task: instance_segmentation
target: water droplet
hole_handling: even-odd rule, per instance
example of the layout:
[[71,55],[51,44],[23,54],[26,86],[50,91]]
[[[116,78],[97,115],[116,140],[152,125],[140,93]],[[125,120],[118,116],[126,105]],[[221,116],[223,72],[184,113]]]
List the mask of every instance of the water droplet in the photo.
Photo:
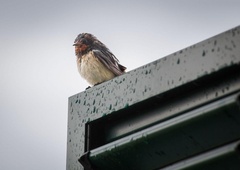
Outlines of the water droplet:
[[177,64],[180,64],[180,59],[178,57]]
[[205,49],[202,54],[203,58],[206,54]]

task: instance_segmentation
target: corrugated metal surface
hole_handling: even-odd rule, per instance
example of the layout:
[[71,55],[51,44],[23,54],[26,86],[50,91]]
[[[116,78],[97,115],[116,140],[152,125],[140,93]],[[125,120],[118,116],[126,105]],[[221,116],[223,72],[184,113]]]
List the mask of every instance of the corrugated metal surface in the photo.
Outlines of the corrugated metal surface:
[[239,170],[240,168],[240,152],[239,148],[240,144],[240,141],[236,141],[238,142],[231,143],[209,151],[201,154],[182,161],[170,166],[166,167],[160,170],[210,170]]
[[159,168],[194,155],[235,140],[240,139],[240,107],[238,106],[239,98],[239,94],[235,94],[200,107],[181,115],[165,121],[118,140],[90,151],[89,157],[90,161],[94,165],[100,169],[118,170],[125,169],[133,170],[136,169],[140,170],[155,169]]

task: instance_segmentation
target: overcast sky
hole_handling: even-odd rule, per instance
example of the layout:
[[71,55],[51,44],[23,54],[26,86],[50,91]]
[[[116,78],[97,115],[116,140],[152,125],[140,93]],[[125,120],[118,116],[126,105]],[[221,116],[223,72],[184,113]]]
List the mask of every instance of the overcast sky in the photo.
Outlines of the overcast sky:
[[1,80],[0,87],[1,91],[0,100],[0,170],[65,170],[66,164],[66,156],[68,97],[85,90],[88,85],[79,75],[77,71],[74,49],[72,45],[75,38],[80,32],[88,32],[93,34],[103,42],[117,57],[122,65],[126,66],[129,71],[170,54],[232,28],[240,24],[240,0],[133,0],[129,1],[119,0],[106,1],[94,0],[87,1],[73,0],[6,0],[1,2],[0,9],[0,75]]

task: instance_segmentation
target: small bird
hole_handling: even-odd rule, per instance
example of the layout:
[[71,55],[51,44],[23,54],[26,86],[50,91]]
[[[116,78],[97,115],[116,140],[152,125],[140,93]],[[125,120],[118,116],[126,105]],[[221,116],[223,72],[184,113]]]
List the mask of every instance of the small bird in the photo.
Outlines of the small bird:
[[118,60],[112,52],[101,42],[93,35],[88,33],[82,33],[77,36],[77,37],[74,42],[73,46],[75,46],[75,53],[77,60],[77,64],[78,70],[81,76],[90,84],[94,86],[101,83],[111,79],[124,73],[126,69],[127,68],[120,64]]

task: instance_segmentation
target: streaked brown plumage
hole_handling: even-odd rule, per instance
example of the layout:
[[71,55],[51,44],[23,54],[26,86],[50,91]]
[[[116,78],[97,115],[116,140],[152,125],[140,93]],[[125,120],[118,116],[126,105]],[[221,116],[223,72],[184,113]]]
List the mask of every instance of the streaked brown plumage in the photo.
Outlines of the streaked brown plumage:
[[75,49],[75,53],[77,58],[77,62],[78,70],[81,76],[85,79],[92,85],[96,85],[120,75],[124,73],[126,69],[126,67],[122,66],[112,52],[101,42],[94,36],[92,34],[86,33],[82,33],[77,36],[77,37],[74,42]]

